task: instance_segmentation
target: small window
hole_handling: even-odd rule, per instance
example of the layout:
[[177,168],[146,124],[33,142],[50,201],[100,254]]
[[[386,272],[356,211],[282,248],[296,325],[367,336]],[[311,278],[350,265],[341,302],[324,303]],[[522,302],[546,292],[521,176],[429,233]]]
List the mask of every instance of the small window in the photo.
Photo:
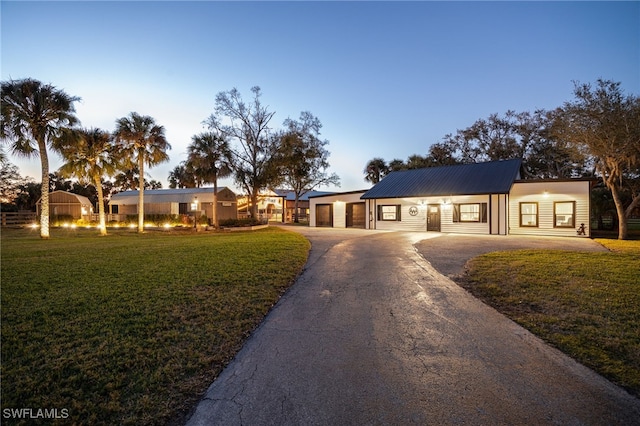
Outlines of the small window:
[[530,203],[520,203],[520,227],[538,227],[538,204],[534,202]]
[[400,205],[379,205],[378,208],[378,221],[400,221],[401,219],[400,211],[401,207]]
[[561,228],[575,228],[575,202],[554,202],[554,227]]

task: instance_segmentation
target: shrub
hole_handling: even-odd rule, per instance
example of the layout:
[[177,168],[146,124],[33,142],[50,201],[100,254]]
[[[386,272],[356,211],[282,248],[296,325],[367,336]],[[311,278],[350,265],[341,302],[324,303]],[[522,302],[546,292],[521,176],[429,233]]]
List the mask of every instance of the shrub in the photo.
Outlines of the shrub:
[[264,222],[254,218],[250,218],[246,219],[228,219],[220,221],[220,227],[240,227],[255,226],[264,224]]

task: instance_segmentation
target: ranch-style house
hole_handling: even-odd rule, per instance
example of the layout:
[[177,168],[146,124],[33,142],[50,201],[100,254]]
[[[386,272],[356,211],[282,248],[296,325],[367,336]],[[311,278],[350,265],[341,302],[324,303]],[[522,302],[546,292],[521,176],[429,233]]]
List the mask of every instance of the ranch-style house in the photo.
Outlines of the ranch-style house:
[[343,228],[351,227],[370,229],[482,234],[493,235],[515,235],[519,234],[557,236],[590,236],[590,201],[591,179],[560,179],[520,180],[521,159],[509,160],[428,168],[392,172],[369,190],[329,194],[310,197],[310,226],[319,226]]

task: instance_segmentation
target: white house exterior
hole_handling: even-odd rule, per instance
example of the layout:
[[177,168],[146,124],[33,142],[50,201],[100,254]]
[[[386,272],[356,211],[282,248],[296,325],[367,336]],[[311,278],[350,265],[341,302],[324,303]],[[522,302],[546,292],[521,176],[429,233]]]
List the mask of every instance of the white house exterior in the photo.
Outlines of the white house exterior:
[[[582,179],[529,181],[519,179],[520,159],[411,170],[391,173],[370,190],[310,197],[310,226],[357,227],[369,229],[503,235],[514,234],[568,236],[589,236],[590,181]],[[580,224],[584,224],[585,233],[578,235]]]
[[510,234],[569,236],[577,236],[576,230],[584,223],[585,234],[589,236],[590,212],[590,192],[591,180],[545,180],[543,181],[516,181],[512,188],[509,199],[509,224]]

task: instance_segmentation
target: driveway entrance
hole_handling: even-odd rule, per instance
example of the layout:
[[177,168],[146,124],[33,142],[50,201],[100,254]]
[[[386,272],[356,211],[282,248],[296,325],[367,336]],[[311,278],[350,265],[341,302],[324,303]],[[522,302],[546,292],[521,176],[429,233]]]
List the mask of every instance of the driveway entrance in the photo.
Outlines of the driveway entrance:
[[[640,414],[640,401],[583,366],[575,362],[472,296],[441,274],[417,252],[416,244],[430,235],[425,233],[399,233],[368,230],[290,227],[293,231],[303,233],[313,244],[304,272],[249,339],[234,360],[212,384],[187,425],[331,425],[362,424],[379,425],[582,424],[587,425],[636,424]],[[437,244],[439,239],[450,237],[433,234],[434,238],[423,244]],[[585,245],[593,242],[581,239]]]

